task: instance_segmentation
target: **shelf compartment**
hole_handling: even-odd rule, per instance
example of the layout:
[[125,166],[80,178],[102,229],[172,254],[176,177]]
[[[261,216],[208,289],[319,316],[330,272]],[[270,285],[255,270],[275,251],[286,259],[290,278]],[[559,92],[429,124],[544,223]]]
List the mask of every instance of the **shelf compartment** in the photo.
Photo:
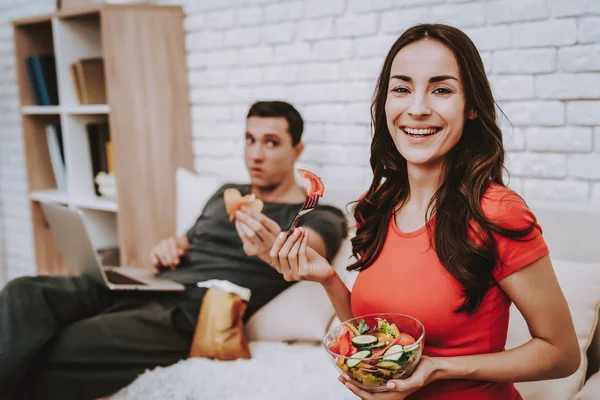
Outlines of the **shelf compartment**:
[[[36,191],[52,189],[57,190],[57,183],[52,166],[48,144],[47,133],[47,124],[60,124],[60,119],[58,115],[23,115],[23,132],[27,157],[27,163],[29,190]],[[64,133],[63,135],[63,146],[64,144]]]
[[[14,23],[13,27],[14,31],[15,51],[15,64],[19,86],[21,104],[25,106],[36,105],[35,97],[33,93],[32,84],[30,83],[27,66],[25,60],[31,56],[54,56],[54,40],[52,19],[34,19],[28,22],[24,21]],[[58,79],[55,73],[54,80]],[[47,94],[51,95],[49,89]]]
[[67,109],[72,106],[79,106],[79,100],[77,94],[77,87],[71,69],[71,65],[81,59],[102,57],[101,31],[100,28],[100,14],[96,12],[92,13],[56,19],[54,25],[54,34],[56,38],[57,68],[57,72],[59,76],[61,100],[63,106]]
[[106,115],[96,114],[87,114],[83,115],[64,115],[62,119],[64,122],[62,131],[66,133],[67,141],[67,171],[69,192],[71,196],[75,198],[88,199],[96,197],[94,181],[95,177],[93,173],[89,135],[87,129],[87,124],[103,123],[107,123],[108,119]]

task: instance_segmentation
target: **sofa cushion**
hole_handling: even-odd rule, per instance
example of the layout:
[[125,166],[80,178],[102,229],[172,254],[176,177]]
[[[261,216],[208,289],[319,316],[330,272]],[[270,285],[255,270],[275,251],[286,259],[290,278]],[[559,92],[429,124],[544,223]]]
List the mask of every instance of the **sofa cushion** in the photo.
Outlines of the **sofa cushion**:
[[575,396],[572,400],[597,400],[600,393],[600,372],[598,372],[591,376],[587,381],[584,386]]
[[594,263],[600,262],[600,248],[597,244],[600,221],[600,209],[599,205],[541,201],[528,202],[543,230],[544,238],[552,254],[553,259],[563,259],[581,262]]
[[[298,341],[319,342],[323,340],[328,326],[335,313],[332,305],[324,289],[320,284],[311,282],[298,282],[280,294],[262,308],[249,319],[246,328],[247,335],[250,341],[266,340],[271,341]],[[340,274],[346,276],[345,268],[351,253],[350,240],[344,240],[333,263],[333,265]]]
[[[516,386],[526,400],[558,400],[571,399],[581,388],[585,380],[587,365],[586,352],[592,340],[598,321],[598,309],[600,305],[600,264],[585,263],[563,260],[552,260],[556,275],[569,305],[582,354],[582,362],[577,372],[573,375],[566,378],[541,382],[529,382],[517,383]],[[525,321],[517,309],[512,305],[507,344],[507,349],[516,347],[528,341],[531,337]]]

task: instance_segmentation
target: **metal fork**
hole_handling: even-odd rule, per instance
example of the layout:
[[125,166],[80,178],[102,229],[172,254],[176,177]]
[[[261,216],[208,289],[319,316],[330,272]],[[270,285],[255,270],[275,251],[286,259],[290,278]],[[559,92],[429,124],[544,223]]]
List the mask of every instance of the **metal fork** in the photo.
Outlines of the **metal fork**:
[[292,233],[297,226],[302,216],[311,211],[316,207],[318,203],[321,196],[317,194],[311,196],[307,196],[303,205],[288,231],[286,236],[286,240]]

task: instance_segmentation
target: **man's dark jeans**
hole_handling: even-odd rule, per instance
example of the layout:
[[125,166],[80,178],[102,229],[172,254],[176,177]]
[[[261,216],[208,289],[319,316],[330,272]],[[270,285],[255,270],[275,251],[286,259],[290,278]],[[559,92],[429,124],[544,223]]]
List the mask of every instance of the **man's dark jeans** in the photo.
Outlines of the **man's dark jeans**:
[[112,394],[128,384],[149,368],[170,365],[188,356],[195,324],[180,310],[181,294],[149,292],[123,292],[109,291],[86,278],[38,276],[21,278],[11,281],[0,293],[0,400],[15,399],[93,399]]

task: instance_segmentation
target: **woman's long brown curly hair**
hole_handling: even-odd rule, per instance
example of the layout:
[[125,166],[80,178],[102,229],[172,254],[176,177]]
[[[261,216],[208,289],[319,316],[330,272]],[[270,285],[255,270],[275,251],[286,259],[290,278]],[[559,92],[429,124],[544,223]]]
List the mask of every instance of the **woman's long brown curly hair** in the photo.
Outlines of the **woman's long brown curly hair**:
[[[420,24],[405,31],[391,47],[379,75],[371,109],[373,132],[371,147],[370,165],[374,176],[368,191],[354,206],[354,217],[359,223],[356,234],[352,240],[353,256],[358,260],[347,268],[351,270],[363,270],[373,264],[382,251],[392,213],[407,200],[409,193],[409,184],[406,161],[396,149],[386,122],[385,106],[392,62],[399,51],[407,45],[423,39],[436,40],[448,47],[453,53],[458,63],[466,102],[465,113],[475,112],[475,119],[467,119],[460,140],[447,154],[443,168],[441,184],[428,205],[426,216],[427,221],[435,214],[435,223],[432,243],[441,263],[464,288],[465,302],[455,311],[472,313],[478,308],[492,281],[492,272],[497,260],[497,252],[492,232],[516,239],[528,234],[535,228],[535,221],[525,229],[517,230],[505,229],[492,222],[483,214],[480,204],[483,194],[491,183],[505,186],[502,175],[505,155],[502,140],[502,134],[497,122],[496,106],[481,58],[475,46],[465,33],[456,28],[441,24]],[[477,246],[469,237],[470,223],[475,223],[479,228],[476,235],[482,244]]]

